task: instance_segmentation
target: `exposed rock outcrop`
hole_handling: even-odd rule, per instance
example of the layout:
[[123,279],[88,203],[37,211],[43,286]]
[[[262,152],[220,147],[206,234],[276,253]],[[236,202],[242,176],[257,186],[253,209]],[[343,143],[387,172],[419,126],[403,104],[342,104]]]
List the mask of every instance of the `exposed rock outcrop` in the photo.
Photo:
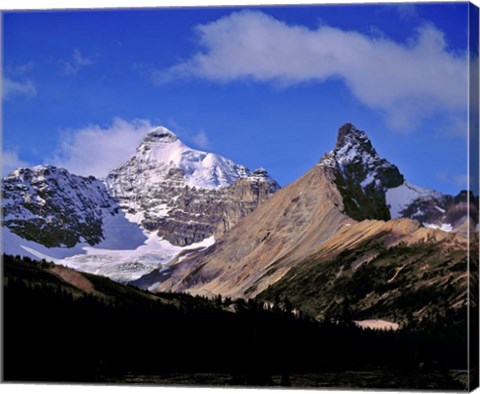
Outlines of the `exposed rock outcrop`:
[[103,231],[102,224],[105,217],[111,216],[118,212],[119,207],[115,200],[111,198],[102,182],[92,177],[84,177],[71,174],[66,170],[52,166],[38,166],[31,168],[19,168],[3,179],[3,225],[7,226],[12,232],[25,239],[34,241],[49,247],[61,246],[71,247],[80,242],[86,242],[92,245],[100,242],[103,238]]

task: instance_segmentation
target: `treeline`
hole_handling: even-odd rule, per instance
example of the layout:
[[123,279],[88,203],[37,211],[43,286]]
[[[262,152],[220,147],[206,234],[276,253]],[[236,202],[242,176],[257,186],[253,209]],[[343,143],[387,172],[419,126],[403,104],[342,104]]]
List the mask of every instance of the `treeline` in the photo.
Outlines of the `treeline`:
[[[419,368],[441,370],[466,368],[466,324],[463,311],[450,311],[448,318],[405,328],[396,332],[361,330],[348,320],[347,312],[337,321],[318,322],[310,318],[293,313],[295,308],[285,299],[278,299],[267,309],[263,303],[254,300],[208,299],[184,294],[164,293],[157,298],[145,293],[144,299],[135,297],[129,302],[128,294],[137,290],[123,286],[124,295],[121,299],[77,294],[62,286],[53,286],[44,272],[43,284],[21,276],[22,271],[9,269],[20,260],[4,255],[4,380],[9,381],[40,381],[93,382],[114,381],[126,375],[154,375],[188,373],[219,373],[231,375],[230,384],[271,385],[273,375],[282,375],[282,384],[288,385],[293,374],[328,371],[389,369],[416,373]],[[109,282],[113,288],[121,286],[102,278],[102,293],[108,295]],[[404,381],[405,388],[421,388],[421,382]],[[447,380],[448,388],[462,388]]]

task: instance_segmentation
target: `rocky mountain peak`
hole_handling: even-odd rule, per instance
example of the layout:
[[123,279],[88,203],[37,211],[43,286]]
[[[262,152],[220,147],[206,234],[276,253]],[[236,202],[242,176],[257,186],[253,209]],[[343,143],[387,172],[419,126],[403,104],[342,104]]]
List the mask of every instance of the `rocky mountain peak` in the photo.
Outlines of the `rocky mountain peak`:
[[356,128],[356,126],[351,123],[346,123],[338,129],[337,139],[335,149],[339,149],[353,139],[356,139],[367,135],[363,132]]
[[404,183],[404,177],[396,166],[379,156],[366,133],[358,129],[352,123],[347,123],[339,128],[335,148],[323,157],[320,162],[321,166],[332,168],[335,174],[335,182],[344,199],[345,213],[356,220],[371,219],[389,220],[391,216],[385,197],[385,192],[389,189],[398,187]]
[[337,160],[342,163],[351,162],[362,160],[363,161],[371,161],[380,159],[370,140],[365,132],[358,129],[351,123],[347,123],[339,128],[334,152]]
[[150,131],[144,139],[144,143],[170,143],[174,142],[178,140],[178,138],[176,134],[170,130],[162,126],[158,126]]

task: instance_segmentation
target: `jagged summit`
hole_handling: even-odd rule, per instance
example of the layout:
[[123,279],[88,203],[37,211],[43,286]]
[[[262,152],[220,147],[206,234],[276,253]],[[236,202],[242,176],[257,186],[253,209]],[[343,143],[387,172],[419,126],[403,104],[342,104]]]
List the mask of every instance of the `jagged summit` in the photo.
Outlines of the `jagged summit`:
[[[348,123],[339,128],[335,148],[333,154],[337,162],[340,166],[343,172],[353,168],[345,168],[352,164],[361,164],[366,170],[365,175],[374,170],[380,167],[385,167],[396,168],[395,166],[379,156],[366,133],[358,129],[350,123]],[[359,181],[373,181],[374,177],[359,179]],[[364,174],[355,174],[359,176]]]
[[347,123],[339,128],[338,132],[337,139],[334,151],[338,157],[339,156],[344,155],[354,148],[359,148],[360,146],[363,151],[374,157],[378,155],[366,133],[360,130],[350,123]]
[[338,131],[337,141],[334,149],[323,157],[320,164],[332,168],[335,173],[335,182],[342,195],[345,208],[344,212],[356,220],[371,219],[378,219],[385,220],[401,217],[407,217],[418,220],[427,227],[450,229],[462,222],[462,214],[454,215],[449,207],[458,206],[440,193],[433,190],[420,187],[407,182],[397,167],[379,155],[365,132],[360,130],[350,123],[345,123]]
[[271,176],[265,168],[261,167],[257,169],[256,169],[250,173],[250,177],[251,176],[259,178],[272,179]]
[[[10,179],[18,178],[25,179],[37,177],[43,180],[47,177],[60,177],[73,176],[67,169],[48,164],[43,164],[30,167],[21,167],[16,169],[9,174],[4,178],[5,180]],[[96,179],[92,176],[77,176],[78,178],[85,179]]]
[[335,149],[339,149],[349,141],[356,138],[362,138],[366,137],[366,134],[351,123],[346,123],[338,129],[337,139]]
[[178,139],[177,135],[173,132],[165,127],[159,126],[153,129],[148,133],[143,142],[146,143],[169,143],[177,141]]
[[129,184],[133,181],[141,189],[148,185],[150,186],[170,180],[192,188],[211,189],[228,186],[234,183],[237,179],[248,176],[249,172],[247,168],[219,155],[194,149],[188,146],[177,137],[175,133],[164,127],[160,126],[149,132],[132,157],[124,164],[120,168],[112,170],[107,178],[107,184],[112,185],[111,180],[121,174]]

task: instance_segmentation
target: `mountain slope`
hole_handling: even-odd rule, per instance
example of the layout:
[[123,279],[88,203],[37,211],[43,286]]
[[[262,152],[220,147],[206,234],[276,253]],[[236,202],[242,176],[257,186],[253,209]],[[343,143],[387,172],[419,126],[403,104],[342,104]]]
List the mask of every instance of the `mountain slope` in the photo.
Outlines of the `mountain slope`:
[[[334,184],[335,174],[329,166],[317,165],[298,180],[277,192],[253,212],[244,218],[218,241],[216,245],[192,258],[187,258],[174,269],[161,272],[158,279],[153,272],[149,277],[147,285],[151,286],[159,279],[163,280],[158,289],[170,289],[176,291],[187,290],[192,293],[211,294],[219,293],[231,296],[238,296],[248,293],[260,277],[269,276],[257,290],[278,279],[286,270],[279,270],[269,275],[269,267],[280,259],[296,260],[309,253],[331,236],[343,225],[354,221],[341,212],[343,208],[341,196]],[[146,278],[139,283],[146,284]]]
[[457,234],[421,227],[418,222],[407,219],[396,219],[388,222],[374,221],[363,221],[344,228],[323,244],[321,249],[306,257],[283,277],[258,296],[261,300],[272,300],[279,295],[288,297],[292,303],[308,313],[320,319],[340,316],[347,303],[353,320],[383,320],[402,325],[414,320],[429,319],[448,310],[457,310],[467,306],[467,250],[469,245],[467,239]]
[[395,188],[403,184],[404,178],[396,166],[379,156],[365,132],[359,130],[351,124],[347,123],[339,129],[335,149],[323,157],[321,162],[335,168],[336,176],[335,182],[342,196],[345,208],[345,213],[356,220],[371,219],[389,220],[391,217],[385,196],[385,189]]
[[104,237],[102,225],[104,218],[118,214],[119,207],[115,200],[110,197],[103,183],[92,177],[83,177],[74,175],[65,170],[51,166],[38,166],[31,168],[22,168],[13,172],[3,180],[3,225],[7,226],[12,232],[28,240],[35,241],[48,247],[72,247],[78,243],[83,242],[93,245],[100,242]]

